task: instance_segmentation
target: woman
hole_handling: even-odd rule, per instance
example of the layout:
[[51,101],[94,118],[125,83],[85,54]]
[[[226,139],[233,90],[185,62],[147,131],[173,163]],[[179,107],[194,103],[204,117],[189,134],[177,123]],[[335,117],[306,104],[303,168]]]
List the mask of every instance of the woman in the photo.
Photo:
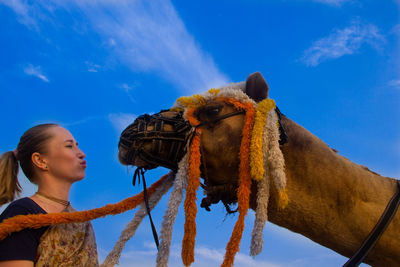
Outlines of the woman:
[[[21,214],[53,213],[74,211],[69,202],[69,193],[72,183],[84,179],[86,166],[85,154],[78,148],[78,144],[69,131],[55,124],[41,124],[26,131],[21,138],[16,150],[4,153],[0,159],[0,205],[14,200],[21,190],[17,176],[19,167],[18,162],[25,175],[30,181],[38,186],[38,190],[33,196],[19,199],[11,203],[0,216],[0,221]],[[22,267],[35,266],[98,266],[97,251],[92,224],[88,223],[82,223],[64,224],[36,229],[27,229],[12,234],[0,242],[0,267],[18,266]]]

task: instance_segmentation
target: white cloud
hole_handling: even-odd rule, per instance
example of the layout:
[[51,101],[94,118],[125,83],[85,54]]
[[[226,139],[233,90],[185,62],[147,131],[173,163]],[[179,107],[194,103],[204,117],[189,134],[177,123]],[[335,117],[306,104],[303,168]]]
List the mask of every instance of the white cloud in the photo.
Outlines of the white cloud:
[[84,124],[90,121],[95,120],[100,120],[105,118],[101,116],[90,116],[79,120],[78,120],[70,122],[60,122],[59,124],[63,126],[64,127],[68,127],[77,125]]
[[225,84],[227,79],[219,72],[212,59],[207,53],[203,52],[193,38],[187,31],[184,24],[175,10],[170,1],[132,1],[118,2],[98,1],[94,3],[90,1],[77,1],[76,3],[86,14],[99,34],[108,40],[113,40],[113,49],[126,64],[134,71],[151,71],[156,72],[179,87],[192,92],[196,90]]
[[132,90],[132,86],[129,85],[125,83],[124,83],[120,85],[120,88],[124,90],[126,92],[130,92],[128,91]]
[[134,103],[136,102],[135,99],[132,94],[133,93],[132,90],[140,85],[139,84],[138,82],[132,82],[134,83],[126,84],[128,83],[123,83],[117,86],[119,88],[123,90],[131,101]]
[[[219,71],[211,56],[202,50],[193,37],[187,30],[183,22],[169,0],[140,1],[133,1],[85,0],[65,1],[55,0],[51,2],[41,0],[35,1],[34,7],[20,0],[9,1],[7,3],[24,21],[46,22],[57,19],[57,16],[50,16],[56,9],[62,9],[68,12],[78,12],[85,15],[85,21],[89,21],[92,27],[103,39],[111,53],[115,53],[121,61],[135,71],[143,71],[156,73],[187,93],[191,93],[226,84],[228,79]],[[99,70],[95,67],[92,71]]]
[[393,87],[397,89],[400,89],[400,80],[393,80],[389,82],[389,86]]
[[313,1],[329,5],[336,6],[340,6],[345,3],[348,2],[352,1],[350,0],[315,0]]
[[100,65],[90,62],[87,61],[85,62],[87,66],[89,72],[93,72],[97,73],[101,67]]
[[328,36],[314,42],[311,47],[306,50],[301,60],[308,66],[316,66],[322,62],[331,59],[335,59],[347,55],[356,54],[363,44],[368,44],[377,50],[381,44],[385,42],[385,38],[380,34],[379,30],[375,25],[369,24],[363,24],[356,20],[352,22],[350,26],[343,29],[336,30]]
[[48,78],[43,74],[40,66],[34,66],[31,64],[28,65],[28,66],[24,68],[24,72],[28,75],[34,76],[46,82],[49,82]]
[[[211,260],[214,261],[216,266],[222,263],[224,258],[225,253],[225,249],[218,249],[210,248],[203,246],[199,246],[195,248],[196,258],[197,259],[198,257],[199,261]],[[251,257],[240,252],[236,254],[235,259],[235,266],[252,267],[252,266],[257,267],[268,267],[277,266],[279,265],[263,261],[257,260]],[[201,264],[198,266],[202,266]]]
[[135,120],[137,116],[133,114],[121,113],[112,113],[114,114],[109,114],[108,118],[113,125],[116,130],[120,133],[130,124]]
[[[135,249],[125,249],[121,255],[119,266],[128,266],[132,267],[141,266],[155,266],[157,251],[153,242],[145,242],[143,245],[141,250]],[[225,249],[217,249],[209,248],[201,245],[195,247],[195,261],[191,266],[195,267],[206,266],[219,266],[223,261]],[[241,253],[237,253],[235,259],[235,267],[268,267],[281,266],[284,264],[275,264],[264,261],[254,259]],[[183,266],[181,258],[181,245],[176,244],[171,247],[171,254],[169,260],[169,266]],[[102,262],[106,255],[105,251],[99,248],[100,259]]]
[[18,21],[23,24],[30,28],[35,28],[33,29],[38,30],[37,23],[36,25],[36,20],[32,17],[31,13],[33,13],[34,6],[27,3],[27,2],[20,0],[2,0],[0,3],[5,5],[12,9],[18,16]]

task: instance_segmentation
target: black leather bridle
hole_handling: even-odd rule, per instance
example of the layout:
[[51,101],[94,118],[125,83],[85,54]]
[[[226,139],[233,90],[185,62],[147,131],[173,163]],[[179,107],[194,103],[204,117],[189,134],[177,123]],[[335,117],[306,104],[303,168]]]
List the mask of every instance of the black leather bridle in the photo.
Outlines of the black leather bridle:
[[[146,114],[140,116],[122,132],[120,139],[119,146],[127,150],[126,161],[132,165],[135,157],[140,158],[146,165],[141,167],[147,170],[160,166],[166,167],[176,172],[178,168],[177,164],[183,156],[185,152],[185,147],[193,132],[193,128],[183,117],[183,112],[176,113],[174,117],[170,118],[164,116],[161,114],[169,110],[163,110],[153,116]],[[144,144],[147,142],[151,142],[151,153],[144,149]],[[167,146],[169,148],[166,157],[161,157],[160,154]],[[164,131],[166,125],[168,125],[173,129],[170,131]]]
[[375,245],[390,223],[396,213],[400,203],[400,180],[397,180],[397,191],[391,199],[383,213],[375,226],[363,243],[359,249],[342,267],[351,267],[358,266],[364,259]]

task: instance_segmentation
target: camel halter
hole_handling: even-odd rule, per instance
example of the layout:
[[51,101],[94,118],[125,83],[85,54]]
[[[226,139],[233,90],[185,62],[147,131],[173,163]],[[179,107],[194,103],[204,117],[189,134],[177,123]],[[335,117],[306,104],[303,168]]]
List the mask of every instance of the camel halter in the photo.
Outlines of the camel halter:
[[[185,147],[192,133],[192,128],[190,124],[183,119],[183,112],[177,114],[172,118],[167,118],[161,114],[167,110],[163,110],[158,113],[151,116],[146,114],[140,116],[122,132],[120,139],[119,146],[124,148],[128,153],[126,157],[129,163],[133,163],[133,159],[137,156],[148,165],[142,167],[147,170],[160,166],[168,168],[176,172],[178,167],[177,164],[182,157],[184,153],[186,153]],[[146,141],[151,141],[151,153],[147,152],[143,146]],[[162,149],[164,149],[167,148],[168,152],[166,157],[162,157],[159,155]],[[174,130],[168,131],[164,130],[166,125],[168,125]],[[152,127],[152,131],[148,129]]]

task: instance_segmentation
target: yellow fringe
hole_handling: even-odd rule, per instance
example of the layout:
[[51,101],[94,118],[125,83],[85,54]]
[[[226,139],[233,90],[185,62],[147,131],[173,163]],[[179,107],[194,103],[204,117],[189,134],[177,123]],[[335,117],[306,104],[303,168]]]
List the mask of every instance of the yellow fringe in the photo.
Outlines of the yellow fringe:
[[270,99],[265,99],[260,102],[257,106],[254,125],[251,138],[250,153],[250,158],[251,176],[253,180],[260,181],[263,179],[264,171],[264,165],[262,149],[263,149],[262,142],[262,138],[264,126],[266,122],[268,112],[276,106],[274,100]]
[[212,88],[207,92],[214,96],[215,96],[222,90],[218,89]]
[[286,190],[287,189],[284,189],[278,192],[279,197],[278,202],[278,208],[281,210],[285,209],[288,204],[289,201],[288,196]]
[[177,99],[177,102],[181,104],[184,107],[198,107],[202,106],[206,104],[206,101],[204,97],[198,94],[196,94],[192,96],[184,96]]

